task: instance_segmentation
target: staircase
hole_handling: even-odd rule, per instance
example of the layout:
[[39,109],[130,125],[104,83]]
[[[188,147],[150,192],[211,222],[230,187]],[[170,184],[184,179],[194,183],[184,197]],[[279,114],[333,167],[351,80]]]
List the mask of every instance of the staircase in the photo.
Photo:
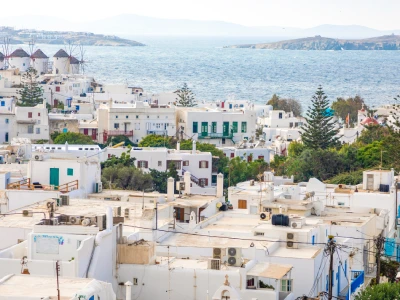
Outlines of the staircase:
[[[204,185],[201,184],[199,179],[195,176],[192,174],[190,174],[190,176],[191,182],[195,183],[198,186],[202,188],[204,188]],[[188,170],[182,169],[182,170],[182,176],[184,176],[184,173]]]

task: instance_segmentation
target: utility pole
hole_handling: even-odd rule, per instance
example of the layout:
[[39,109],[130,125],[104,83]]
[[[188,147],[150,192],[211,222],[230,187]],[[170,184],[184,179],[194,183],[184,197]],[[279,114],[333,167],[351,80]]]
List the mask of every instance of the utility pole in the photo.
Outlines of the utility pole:
[[328,300],[332,300],[333,298],[333,279],[334,281],[333,274],[333,256],[335,252],[336,246],[335,242],[334,237],[333,235],[329,235],[328,238],[327,251],[328,251],[330,256],[329,273],[329,285],[328,296]]
[[376,253],[375,255],[377,267],[376,274],[376,284],[379,284],[380,282],[380,271],[381,257],[384,246],[385,239],[382,234],[382,231],[378,236],[377,238],[374,238],[374,242],[376,247]]
[[60,296],[59,281],[59,276],[60,268],[59,261],[56,261],[56,269],[57,285],[57,293],[58,297],[57,295],[58,298],[56,299],[60,300]]

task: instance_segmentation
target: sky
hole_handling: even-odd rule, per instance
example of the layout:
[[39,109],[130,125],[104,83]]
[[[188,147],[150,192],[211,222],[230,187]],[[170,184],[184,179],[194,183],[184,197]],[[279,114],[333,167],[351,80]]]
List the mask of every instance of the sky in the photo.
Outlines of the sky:
[[381,30],[400,29],[400,19],[398,15],[400,0],[140,0],[114,0],[110,1],[100,0],[78,0],[58,1],[41,0],[40,2],[33,2],[29,0],[19,0],[18,2],[8,1],[2,4],[3,16],[6,11],[8,16],[41,15],[57,17],[74,22],[81,22],[102,19],[122,14],[135,14],[153,17],[173,19],[208,20],[231,22],[248,26],[278,26],[308,28],[323,24],[348,25],[362,25]]

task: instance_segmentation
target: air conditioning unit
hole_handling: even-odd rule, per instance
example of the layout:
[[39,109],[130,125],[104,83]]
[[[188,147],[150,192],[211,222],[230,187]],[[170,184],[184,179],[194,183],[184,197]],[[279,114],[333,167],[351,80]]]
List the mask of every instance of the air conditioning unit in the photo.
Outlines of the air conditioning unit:
[[43,161],[43,155],[40,155],[38,154],[34,156],[34,160],[39,161]]
[[291,221],[290,223],[290,227],[294,229],[298,229],[302,228],[302,224],[303,225],[301,221]]
[[102,186],[102,182],[98,182],[96,183],[95,184],[95,193],[101,193],[103,189]]
[[23,217],[32,217],[33,215],[33,211],[31,210],[23,210],[22,213]]
[[79,216],[70,216],[69,219],[69,224],[74,225],[81,225],[81,217]]
[[291,249],[297,249],[298,247],[297,239],[297,235],[298,234],[289,232],[288,231],[287,236],[286,248]]
[[69,223],[69,217],[71,216],[65,215],[59,215],[58,220],[59,218],[59,223]]
[[105,214],[103,215],[99,215],[95,218],[97,218],[97,226],[98,226],[100,231],[106,229],[107,226],[106,221],[106,216]]
[[120,217],[122,213],[122,209],[121,206],[116,206],[118,207],[113,207],[113,216],[116,217]]
[[213,258],[216,259],[222,260],[225,255],[226,257],[226,249],[224,248],[213,248]]
[[221,261],[220,259],[216,259],[212,258],[214,259],[209,259],[208,262],[208,269],[216,270],[220,270],[221,265]]
[[124,213],[124,217],[127,219],[131,218],[130,217],[130,209],[129,208],[125,208]]
[[68,195],[60,195],[60,202],[61,206],[69,206],[70,204],[70,196]]
[[242,264],[241,248],[229,248],[227,249],[228,255],[228,259],[227,261],[229,266],[235,266],[240,267]]
[[85,217],[82,221],[81,224],[82,226],[86,226],[95,225],[95,224],[97,220],[96,218]]

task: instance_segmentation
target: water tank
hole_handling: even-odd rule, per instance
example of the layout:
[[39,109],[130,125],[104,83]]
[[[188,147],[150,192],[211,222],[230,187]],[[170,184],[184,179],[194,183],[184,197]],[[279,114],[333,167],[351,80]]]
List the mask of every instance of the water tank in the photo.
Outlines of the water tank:
[[272,216],[272,225],[281,226],[289,226],[289,216],[282,214],[275,214],[273,215]]
[[222,204],[220,208],[218,209],[221,211],[226,211],[227,209],[227,205],[226,204]]

